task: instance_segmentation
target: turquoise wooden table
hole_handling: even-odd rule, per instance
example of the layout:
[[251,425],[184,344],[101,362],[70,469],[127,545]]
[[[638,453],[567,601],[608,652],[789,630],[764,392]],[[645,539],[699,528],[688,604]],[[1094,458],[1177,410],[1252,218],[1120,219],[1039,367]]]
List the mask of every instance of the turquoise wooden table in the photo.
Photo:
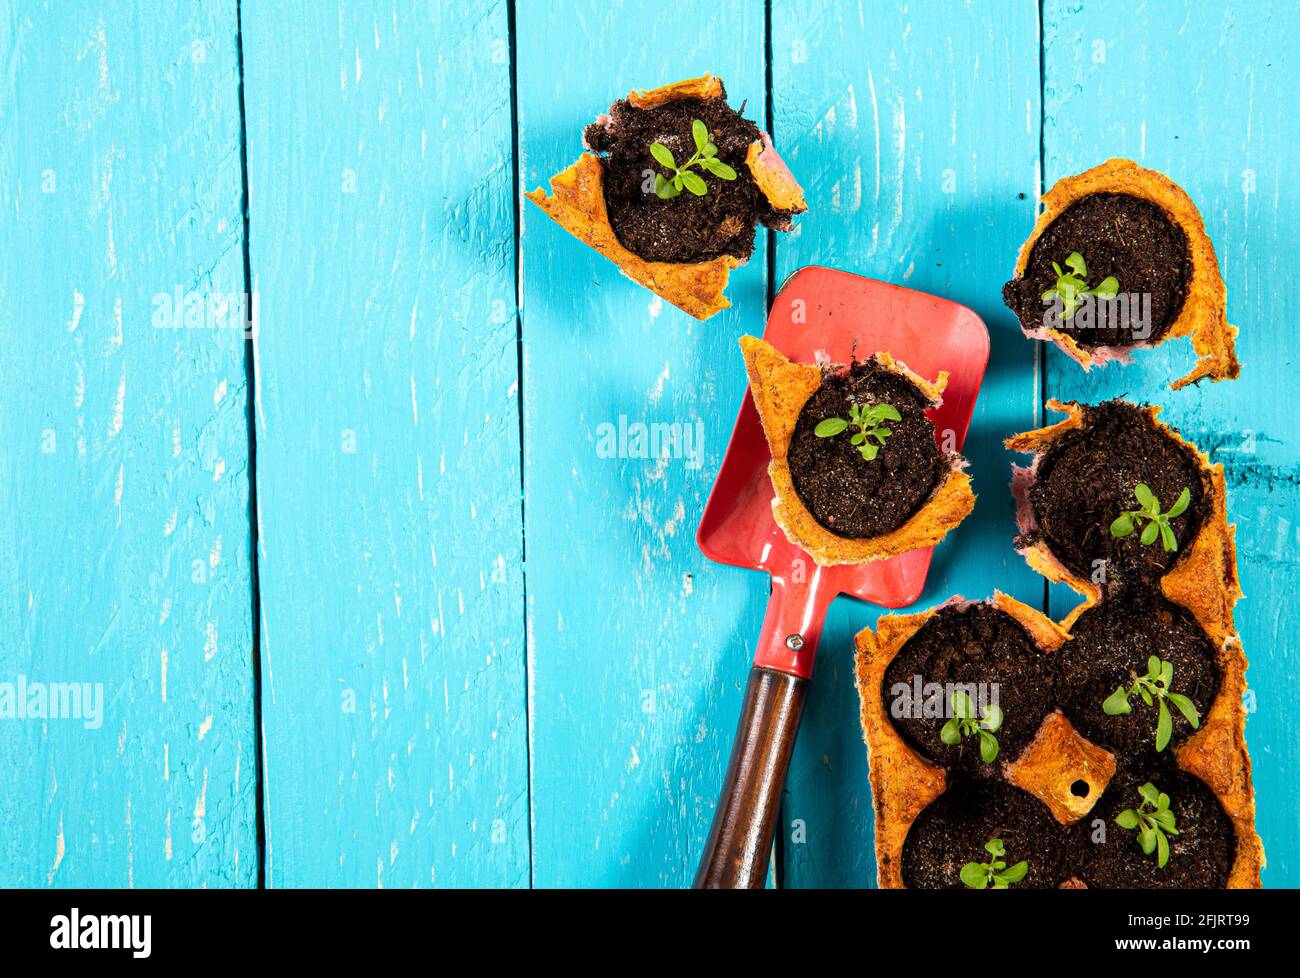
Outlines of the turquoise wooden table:
[[[708,829],[766,596],[766,577],[704,560],[693,535],[746,384],[735,339],[762,328],[766,294],[803,264],[829,265],[944,295],[976,309],[992,333],[992,362],[966,446],[979,499],[974,515],[938,549],[921,606],[1000,589],[1059,615],[1070,606],[1015,555],[1004,436],[1042,422],[1045,398],[1148,397],[1227,470],[1246,598],[1238,610],[1253,692],[1248,730],[1270,886],[1300,886],[1296,601],[1300,578],[1300,479],[1289,286],[1299,242],[1298,9],[1291,3],[1055,0],[990,3],[677,0],[668,5],[584,0],[178,3],[0,0],[0,682],[102,683],[100,721],[0,718],[0,884],[28,886],[678,886],[688,882]],[[733,276],[731,309],[702,324],[655,299],[520,200],[579,153],[580,128],[625,92],[711,71],[769,129],[806,190],[811,211]],[[1170,393],[1163,384],[1191,360],[1185,341],[1090,375],[1023,337],[999,297],[1044,185],[1116,154],[1168,171],[1199,204],[1223,267],[1243,365],[1241,380]],[[869,786],[850,667],[851,636],[881,610],[842,598],[833,607],[787,793],[773,876],[784,887],[874,884]],[[697,459],[603,458],[597,431],[620,420],[699,424],[704,450]]]

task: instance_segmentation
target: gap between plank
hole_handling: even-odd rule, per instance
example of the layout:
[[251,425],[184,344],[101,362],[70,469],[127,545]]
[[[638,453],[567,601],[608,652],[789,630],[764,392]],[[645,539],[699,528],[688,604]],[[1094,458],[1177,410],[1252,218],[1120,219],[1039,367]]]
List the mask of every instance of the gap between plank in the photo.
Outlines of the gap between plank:
[[249,492],[247,512],[249,524],[250,554],[250,597],[251,619],[256,807],[257,883],[259,889],[266,889],[266,843],[264,750],[262,720],[261,629],[257,472],[257,445],[255,420],[256,364],[252,332],[254,328],[250,249],[249,182],[242,26],[242,0],[236,4],[236,49],[237,59],[241,184],[242,256],[245,302],[244,372],[245,376],[247,464]]
[[[1045,8],[1046,0],[1038,0],[1037,9],[1040,116],[1038,182],[1037,194],[1040,201],[1046,190],[1046,97]],[[1035,345],[1039,382],[1040,402],[1036,407],[1037,414],[1036,427],[1046,423],[1046,411],[1048,372],[1048,343],[1038,341]],[[1042,612],[1050,617],[1050,582],[1044,577],[1043,584]],[[1038,201],[1034,206],[1034,220],[1037,220]]]
[[[764,126],[773,146],[777,145],[774,129],[773,74],[772,0],[764,0],[764,75],[765,109]],[[787,823],[787,805],[789,794],[787,785],[782,788],[782,798],[778,813],[778,823],[773,842],[774,888],[785,889],[787,873],[786,863],[785,827]],[[773,305],[776,289],[776,262],[777,232],[770,228],[766,228],[765,299],[764,319]]]
[[507,19],[511,130],[512,209],[514,242],[515,306],[517,369],[516,387],[518,416],[522,610],[525,719],[526,723],[526,785],[528,821],[529,888],[535,887],[533,840],[534,813],[532,791],[532,705],[530,671],[528,651],[528,615],[525,468],[523,305],[523,279],[521,233],[521,169],[519,149],[517,48],[516,37],[516,0],[507,0]]

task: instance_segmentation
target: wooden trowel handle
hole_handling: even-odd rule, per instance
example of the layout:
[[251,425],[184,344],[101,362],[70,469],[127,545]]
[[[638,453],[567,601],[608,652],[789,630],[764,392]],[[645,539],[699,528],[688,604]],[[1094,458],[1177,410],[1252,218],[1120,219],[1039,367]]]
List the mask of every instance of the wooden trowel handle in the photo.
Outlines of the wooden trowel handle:
[[810,680],[774,669],[755,667],[751,672],[725,780],[706,846],[694,883],[695,888],[761,888],[764,883],[783,790]]

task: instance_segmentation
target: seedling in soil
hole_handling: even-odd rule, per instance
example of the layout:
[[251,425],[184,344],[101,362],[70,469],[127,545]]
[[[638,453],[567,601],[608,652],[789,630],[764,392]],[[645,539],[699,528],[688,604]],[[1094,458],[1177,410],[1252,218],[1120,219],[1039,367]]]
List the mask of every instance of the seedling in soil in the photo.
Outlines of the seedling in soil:
[[1138,830],[1138,842],[1146,855],[1157,854],[1157,867],[1162,868],[1167,864],[1170,854],[1168,836],[1180,834],[1175,827],[1175,817],[1170,809],[1170,797],[1159,790],[1149,781],[1138,789],[1142,801],[1138,808],[1124,810],[1115,819],[1117,825],[1126,830]]
[[995,704],[986,707],[977,721],[975,707],[969,695],[962,690],[952,692],[951,702],[954,715],[945,723],[940,733],[941,742],[950,746],[957,746],[965,738],[975,735],[979,736],[980,756],[985,763],[992,763],[998,755],[999,745],[994,733],[1002,726],[1004,716],[1001,708]]
[[1109,715],[1123,715],[1131,712],[1131,698],[1137,694],[1147,706],[1158,705],[1158,720],[1156,736],[1156,752],[1162,752],[1168,744],[1172,734],[1172,720],[1167,703],[1172,703],[1194,729],[1199,727],[1199,712],[1191,699],[1170,689],[1173,673],[1173,664],[1156,656],[1150,656],[1147,673],[1143,677],[1131,672],[1132,684],[1127,690],[1122,684],[1102,704],[1103,711]]
[[1105,300],[1115,299],[1120,285],[1115,277],[1109,275],[1091,289],[1087,286],[1087,269],[1085,260],[1079,252],[1072,252],[1066,260],[1066,265],[1069,271],[1063,271],[1059,263],[1053,262],[1052,266],[1057,276],[1056,285],[1042,294],[1043,302],[1059,298],[1064,306],[1063,318],[1067,320],[1072,319],[1077,309],[1086,297],[1091,296]]
[[891,404],[883,403],[864,408],[853,402],[848,420],[837,417],[826,418],[817,425],[814,432],[817,437],[824,438],[835,437],[852,426],[858,429],[851,437],[851,442],[858,450],[864,459],[868,461],[875,459],[880,449],[892,433],[891,429],[883,426],[885,421],[901,421],[901,415]]
[[1007,889],[1011,884],[1019,882],[1026,876],[1028,869],[1028,861],[1022,861],[1008,867],[1005,858],[1005,847],[1002,839],[994,838],[985,844],[985,850],[992,856],[988,863],[969,862],[963,865],[959,875],[964,885],[973,889]]
[[1126,537],[1133,533],[1140,522],[1147,521],[1141,532],[1140,540],[1143,545],[1151,545],[1159,538],[1165,551],[1172,552],[1177,551],[1177,541],[1168,521],[1183,514],[1190,504],[1190,489],[1185,487],[1167,512],[1161,513],[1159,500],[1147,485],[1138,482],[1133,492],[1141,508],[1124,512],[1111,523],[1110,532],[1113,537]]
[[656,172],[655,193],[662,199],[670,199],[680,194],[683,188],[698,196],[705,196],[708,188],[702,177],[690,169],[697,166],[723,180],[732,181],[738,179],[735,170],[717,157],[718,148],[710,139],[707,127],[698,119],[692,121],[692,132],[697,152],[682,166],[678,166],[672,153],[667,147],[658,142],[651,144],[650,151],[655,160],[674,172],[670,179]]

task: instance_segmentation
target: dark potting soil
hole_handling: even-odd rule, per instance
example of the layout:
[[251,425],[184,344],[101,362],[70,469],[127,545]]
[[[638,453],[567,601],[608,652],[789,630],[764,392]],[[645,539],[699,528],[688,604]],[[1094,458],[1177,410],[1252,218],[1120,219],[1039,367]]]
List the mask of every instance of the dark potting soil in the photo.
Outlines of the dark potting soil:
[[[802,407],[790,442],[788,460],[795,491],[819,524],[839,536],[858,539],[880,536],[902,526],[933,493],[947,464],[937,445],[934,426],[924,412],[928,405],[925,395],[907,379],[868,360],[852,364],[849,368],[825,373],[820,386]],[[898,410],[902,420],[884,423],[892,433],[873,460],[866,460],[851,440],[855,427],[828,438],[817,437],[815,427],[826,418],[839,417],[847,420],[853,402],[864,408],[888,402]]]
[[[1054,702],[1052,667],[1019,622],[1004,612],[981,602],[962,607],[953,606],[937,612],[906,642],[884,673],[881,694],[896,728],[907,743],[923,755],[949,768],[959,768],[976,776],[997,776],[1004,761],[1014,760],[1035,735]],[[995,733],[1000,750],[993,764],[982,761],[978,736],[967,737],[958,745],[944,745],[939,734],[952,711],[948,684],[973,684],[986,691],[996,690],[996,702],[1004,714],[1002,727]],[[978,709],[982,701],[978,693],[967,690]],[[944,687],[941,693],[932,687],[927,693],[928,683]]]
[[[755,182],[745,161],[748,148],[762,135],[756,126],[727,105],[723,98],[678,100],[650,109],[637,109],[622,99],[611,108],[609,119],[588,125],[583,136],[588,147],[602,158],[605,203],[612,228],[621,245],[645,260],[684,263],[707,261],[727,254],[745,260],[752,254],[757,223],[788,230],[790,212],[774,209]],[[697,152],[691,128],[694,119],[702,120],[718,150],[717,157],[736,172],[737,178],[729,182],[696,166],[689,169],[703,178],[708,193],[699,197],[687,190],[664,201],[654,193],[654,172],[671,179],[674,172],[654,159],[649,149],[656,141],[667,147],[680,167]]]
[[[1040,459],[1035,482],[1028,494],[1040,534],[1054,554],[1071,572],[1087,580],[1096,580],[1097,560],[1106,560],[1104,583],[1117,584],[1132,578],[1152,579],[1170,569],[1195,538],[1209,507],[1208,493],[1194,452],[1156,427],[1145,410],[1126,402],[1112,401],[1085,408],[1085,425],[1061,436]],[[1111,523],[1123,512],[1141,508],[1134,495],[1136,483],[1145,483],[1159,499],[1163,512],[1171,508],[1184,488],[1190,488],[1191,500],[1185,513],[1169,521],[1179,549],[1167,552],[1159,539],[1147,546],[1140,542],[1141,527],[1126,537],[1113,537],[1110,532]],[[1032,543],[1035,533],[1021,542]]]
[[[1233,824],[1212,791],[1198,778],[1168,763],[1146,770],[1118,771],[1092,811],[1072,827],[1069,842],[1070,860],[1077,866],[1079,878],[1090,888],[1154,888],[1163,889],[1224,888],[1237,852]],[[1148,782],[1169,795],[1178,835],[1167,835],[1171,852],[1165,868],[1158,867],[1157,854],[1145,855],[1139,843],[1137,831],[1121,828],[1114,819],[1125,809],[1137,809],[1143,804],[1137,788]]]
[[[1121,765],[1157,756],[1155,745],[1159,706],[1148,706],[1138,694],[1130,698],[1131,713],[1111,716],[1104,712],[1101,705],[1122,683],[1127,690],[1133,686],[1133,674],[1147,675],[1149,657],[1154,655],[1174,665],[1170,689],[1191,699],[1203,722],[1218,694],[1222,678],[1213,644],[1190,613],[1166,600],[1155,588],[1129,587],[1111,594],[1099,605],[1082,614],[1071,630],[1072,638],[1058,650],[1057,699],[1060,707],[1077,730],[1094,743],[1116,752]],[[1172,737],[1161,756],[1170,757],[1177,744],[1194,730],[1191,725],[1171,703]]]
[[[961,776],[920,814],[909,830],[901,853],[903,885],[920,889],[964,889],[959,873],[966,862],[988,863],[992,858],[983,847],[993,837],[1003,841],[1007,866],[1027,860],[1027,874],[1012,888],[1045,889],[1081,883],[1090,888],[1222,888],[1226,883],[1237,851],[1233,824],[1210,789],[1194,776],[1171,765],[1118,771],[1092,811],[1069,827],[1060,826],[1048,808],[1027,792],[1001,781],[975,781]],[[1164,868],[1158,866],[1157,855],[1143,853],[1136,830],[1124,829],[1114,821],[1124,809],[1138,809],[1143,802],[1137,788],[1148,782],[1169,795],[1178,835],[1167,834],[1171,854]]]
[[1066,833],[1042,802],[1020,789],[1001,781],[982,780],[977,782],[960,777],[920,814],[909,830],[901,852],[902,874],[905,887],[928,889],[964,889],[959,873],[966,862],[988,863],[991,858],[983,846],[992,838],[1000,838],[1005,846],[1007,866],[1028,860],[1028,874],[1014,888],[1038,889],[1055,888],[1070,875],[1065,865]]
[[1093,288],[1109,275],[1117,278],[1120,294],[1150,296],[1150,317],[1146,327],[1134,323],[1085,326],[1079,312],[1072,319],[1062,319],[1059,328],[1085,347],[1128,345],[1138,341],[1154,343],[1165,334],[1182,309],[1190,281],[1192,266],[1186,235],[1160,207],[1148,201],[1124,194],[1098,192],[1073,203],[1049,225],[1032,247],[1024,275],[1005,284],[1002,298],[1028,331],[1042,326],[1047,309],[1041,297],[1058,283],[1053,261],[1068,273],[1066,258],[1077,251],[1086,261],[1086,284]]

